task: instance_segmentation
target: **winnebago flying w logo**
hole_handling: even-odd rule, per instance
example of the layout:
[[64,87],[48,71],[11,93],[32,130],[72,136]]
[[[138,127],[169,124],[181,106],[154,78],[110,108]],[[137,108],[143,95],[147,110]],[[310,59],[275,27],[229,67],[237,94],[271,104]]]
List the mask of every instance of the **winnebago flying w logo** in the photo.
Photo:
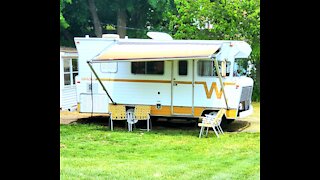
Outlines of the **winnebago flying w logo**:
[[[217,82],[212,82],[210,89],[209,91],[207,84],[208,83],[201,81],[203,82],[200,82],[196,81],[195,84],[202,84],[204,87],[205,92],[208,100],[209,99],[210,99],[212,95],[213,91],[214,88],[217,99],[221,99],[222,94],[223,92],[221,87],[219,91],[216,83]],[[223,82],[223,83],[225,86],[228,85],[235,85],[235,83],[227,82]]]

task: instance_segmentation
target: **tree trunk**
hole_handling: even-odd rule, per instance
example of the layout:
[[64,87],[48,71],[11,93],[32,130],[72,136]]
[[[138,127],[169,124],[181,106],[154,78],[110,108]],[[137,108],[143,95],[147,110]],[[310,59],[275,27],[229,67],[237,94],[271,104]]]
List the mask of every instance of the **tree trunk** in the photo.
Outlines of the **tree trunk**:
[[95,35],[98,37],[102,37],[102,29],[101,25],[97,12],[97,8],[96,8],[94,0],[88,0],[89,10],[91,14],[93,20]]
[[117,13],[117,34],[121,37],[119,38],[124,38],[126,35],[126,21],[127,17],[126,10],[124,7],[119,7]]

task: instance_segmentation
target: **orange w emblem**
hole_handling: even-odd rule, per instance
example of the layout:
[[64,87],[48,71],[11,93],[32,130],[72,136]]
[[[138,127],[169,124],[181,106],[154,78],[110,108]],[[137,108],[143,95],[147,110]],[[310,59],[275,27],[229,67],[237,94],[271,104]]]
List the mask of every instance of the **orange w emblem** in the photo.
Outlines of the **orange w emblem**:
[[[219,91],[216,83],[217,82],[212,82],[210,89],[209,90],[206,82],[195,82],[195,84],[203,84],[204,88],[207,98],[208,99],[210,99],[212,95],[213,91],[214,88],[216,96],[219,100],[221,97],[223,92],[221,87]],[[228,85],[235,85],[235,83],[227,82],[223,82],[223,83],[225,86]]]

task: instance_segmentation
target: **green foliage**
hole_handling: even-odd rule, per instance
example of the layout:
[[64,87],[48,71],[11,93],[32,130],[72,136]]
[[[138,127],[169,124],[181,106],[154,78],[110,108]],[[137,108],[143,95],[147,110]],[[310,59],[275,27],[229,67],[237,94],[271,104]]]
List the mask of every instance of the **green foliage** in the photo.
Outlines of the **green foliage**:
[[[175,0],[176,11],[168,11],[163,15],[169,20],[169,24],[168,28],[172,35],[176,39],[206,39],[229,40],[243,40],[249,43],[252,48],[252,53],[249,59],[256,66],[258,66],[260,62],[260,1],[258,0],[245,1],[231,0],[227,0],[210,2],[209,0],[199,0],[195,1],[187,0]],[[253,94],[255,101],[259,99],[260,93],[259,86],[255,86]],[[253,71],[253,77],[256,85],[260,84],[259,72]]]
[[151,6],[153,8],[157,8],[157,4],[159,0],[148,0],[148,2]]
[[65,4],[71,4],[72,2],[72,0],[60,0],[60,26],[64,29],[68,28],[70,25],[68,23],[65,19],[63,15],[63,10],[65,6]]
[[104,29],[112,31],[116,30],[116,27],[112,24],[108,24],[102,27],[104,28]]
[[69,24],[68,24],[63,16],[62,12],[60,12],[60,26],[65,29],[69,27]]
[[[97,8],[97,13],[101,22],[101,26],[103,27],[103,33],[116,33],[117,23],[117,11],[120,7],[125,9],[127,14],[127,35],[131,38],[148,38],[145,34],[149,31],[166,31],[166,24],[164,23],[162,14],[167,5],[170,7],[174,0],[121,0],[123,1],[115,0],[94,0]],[[60,41],[60,45],[74,46],[73,38],[67,37],[66,34],[69,34],[73,36],[82,36],[87,35],[94,36],[93,24],[89,13],[87,0],[73,0],[72,4],[65,3],[65,0],[61,0],[59,5],[64,7],[60,9],[63,15],[61,22],[68,22],[69,26],[64,24],[63,27],[68,27],[68,29],[64,28],[60,28],[61,34]]]
[[72,4],[65,4],[63,11],[64,16],[67,21],[70,25],[71,26],[66,29],[64,29],[60,28],[60,46],[64,46],[75,47],[73,38],[76,36],[83,36],[87,35],[94,36],[93,22],[92,22],[88,8],[88,4],[87,0],[72,0]]
[[254,85],[253,90],[252,100],[255,101],[260,101],[260,68],[260,43],[259,45],[256,41],[253,45],[252,43],[252,52],[250,56],[250,59],[254,61],[253,62],[256,67],[256,70],[252,73],[253,77],[252,77],[255,81]]
[[[258,0],[248,1],[228,0],[226,4],[223,4],[219,1],[211,2],[207,0],[189,1],[191,0],[175,0],[177,12],[170,11],[165,14],[170,21],[169,28],[175,39],[210,39],[233,40],[246,40],[249,44],[260,43],[260,3]],[[206,24],[212,24],[213,28],[206,28]]]

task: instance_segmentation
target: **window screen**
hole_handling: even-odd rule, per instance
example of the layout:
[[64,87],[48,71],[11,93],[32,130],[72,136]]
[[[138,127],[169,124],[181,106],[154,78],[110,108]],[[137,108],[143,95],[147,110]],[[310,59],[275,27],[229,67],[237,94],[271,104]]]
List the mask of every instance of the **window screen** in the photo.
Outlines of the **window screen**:
[[108,63],[102,63],[100,64],[100,68],[101,72],[106,73],[116,73],[117,71],[117,62],[110,62]]
[[[215,68],[214,61],[213,61],[202,60],[198,61],[198,75],[201,76],[218,76],[218,75]],[[230,74],[230,69],[231,63],[230,61],[226,61],[226,76],[229,76]],[[218,61],[218,64],[220,72],[221,72],[221,61]]]
[[151,62],[132,62],[131,65],[131,72],[134,74],[164,74],[164,62],[162,61],[155,61]]
[[216,76],[215,70],[214,67],[214,62],[212,61],[208,61],[200,60],[202,61],[198,61],[198,75],[201,76]]

